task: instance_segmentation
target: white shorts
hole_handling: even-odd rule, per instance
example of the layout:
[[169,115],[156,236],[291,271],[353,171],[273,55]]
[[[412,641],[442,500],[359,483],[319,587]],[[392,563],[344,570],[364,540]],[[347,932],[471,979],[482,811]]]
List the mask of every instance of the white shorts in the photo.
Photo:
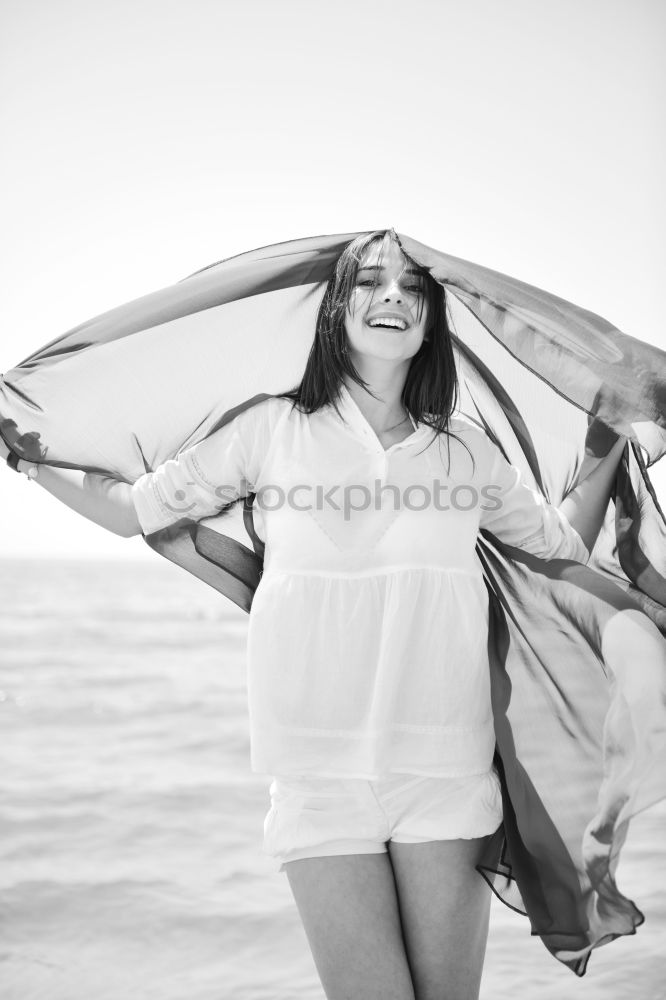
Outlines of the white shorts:
[[500,780],[494,767],[484,774],[456,778],[419,776],[396,773],[374,781],[352,778],[323,778],[315,776],[275,776],[269,790],[271,806],[264,822],[263,853],[275,859],[281,872],[289,861],[305,858],[360,853],[386,853],[389,839],[400,843],[417,843],[436,840],[477,838],[494,833],[503,819]]

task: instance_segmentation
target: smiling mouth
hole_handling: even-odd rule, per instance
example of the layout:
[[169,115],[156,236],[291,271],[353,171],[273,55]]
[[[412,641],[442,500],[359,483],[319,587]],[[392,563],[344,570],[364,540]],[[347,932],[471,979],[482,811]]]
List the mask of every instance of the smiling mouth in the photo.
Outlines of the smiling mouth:
[[407,325],[404,321],[396,319],[386,319],[370,320],[367,325],[371,328],[390,329],[402,332],[407,329]]

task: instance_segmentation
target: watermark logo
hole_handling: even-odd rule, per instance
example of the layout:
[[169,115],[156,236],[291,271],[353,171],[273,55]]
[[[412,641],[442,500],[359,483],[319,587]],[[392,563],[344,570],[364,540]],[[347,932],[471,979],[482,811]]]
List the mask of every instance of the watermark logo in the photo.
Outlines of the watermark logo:
[[[279,484],[264,483],[256,491],[254,503],[262,512],[272,512],[286,507],[295,511],[315,513],[322,512],[339,513],[344,521],[350,521],[355,513],[370,511],[421,511],[431,508],[438,511],[451,511],[468,512],[476,508],[486,511],[497,511],[503,504],[496,493],[502,491],[499,485],[485,484],[479,489],[474,484],[460,483],[453,485],[434,478],[431,486],[423,484],[410,484],[402,486],[375,479],[373,483],[346,483],[342,484],[298,483],[285,487]],[[227,484],[208,488],[218,501],[217,510],[254,491],[251,485],[244,478],[237,487]],[[201,506],[193,494],[184,488],[173,492],[173,502],[165,499],[165,507],[182,517]],[[203,485],[190,481],[185,486],[195,487],[198,493],[205,489]]]

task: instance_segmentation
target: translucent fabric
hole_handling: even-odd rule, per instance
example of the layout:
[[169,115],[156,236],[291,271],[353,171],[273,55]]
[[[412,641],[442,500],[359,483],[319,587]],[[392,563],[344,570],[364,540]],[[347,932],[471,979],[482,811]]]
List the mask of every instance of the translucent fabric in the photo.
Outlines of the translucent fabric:
[[[665,796],[666,524],[647,471],[666,451],[666,354],[618,331],[605,320],[545,292],[399,236],[405,251],[445,286],[455,335],[461,413],[478,422],[526,482],[554,506],[596,466],[618,433],[628,437],[603,529],[586,565],[564,559],[541,559],[481,529],[476,545],[489,601],[488,651],[496,746],[495,761],[502,780],[504,819],[481,869],[505,903],[528,915],[533,931],[557,959],[582,976],[592,949],[634,929],[644,920],[638,907],[618,891],[614,876],[630,818]],[[0,428],[8,445],[24,458],[114,477],[130,483],[201,440],[259,400],[294,387],[299,382],[313,337],[316,311],[338,254],[357,233],[294,241],[254,251],[211,266],[172,286],[107,313],[54,340],[6,373],[0,384]],[[224,535],[229,510],[195,523],[177,523],[145,537],[148,545],[248,610],[260,578],[264,546],[253,528],[250,495],[243,510],[253,549]]]

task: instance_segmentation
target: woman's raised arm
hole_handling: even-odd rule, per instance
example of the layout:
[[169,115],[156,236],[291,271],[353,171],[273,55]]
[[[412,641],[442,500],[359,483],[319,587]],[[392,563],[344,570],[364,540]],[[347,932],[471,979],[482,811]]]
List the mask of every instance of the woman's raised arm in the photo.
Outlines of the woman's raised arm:
[[[179,522],[193,522],[215,515],[251,489],[268,446],[271,424],[285,406],[283,402],[270,398],[246,409],[208,436],[129,484],[110,477],[40,465],[36,482],[74,510],[116,534],[126,537],[142,533],[147,535]],[[8,452],[6,444],[0,438],[0,459],[6,459]],[[25,471],[32,463],[19,459],[19,471]]]
[[[128,537],[142,533],[131,496],[131,485],[111,478],[83,472],[79,470],[63,469],[40,464],[38,476],[35,482],[65,504],[88,519],[122,537]],[[5,462],[10,450],[0,437],[0,460]],[[34,463],[19,458],[18,469],[22,473]]]
[[591,552],[595,544],[604,520],[616,471],[627,441],[626,437],[620,436],[606,456],[598,464],[586,479],[572,490],[559,505],[559,509],[581,537],[587,548]]

